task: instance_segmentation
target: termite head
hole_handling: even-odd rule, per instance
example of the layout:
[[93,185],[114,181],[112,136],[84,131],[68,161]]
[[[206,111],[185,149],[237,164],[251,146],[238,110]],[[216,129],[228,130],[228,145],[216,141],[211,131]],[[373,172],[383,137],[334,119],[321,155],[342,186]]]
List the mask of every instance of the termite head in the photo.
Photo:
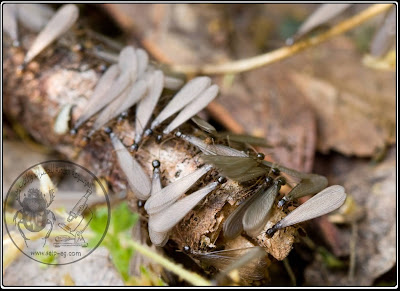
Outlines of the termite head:
[[224,176],[220,176],[220,178],[219,176],[217,180],[219,184],[223,184],[227,182],[227,180]]
[[140,209],[141,208],[144,206],[145,202],[146,201],[140,200],[137,201],[137,205]]
[[183,247],[183,252],[185,253],[189,253],[191,249],[190,246],[186,245]]
[[265,182],[267,186],[271,186],[273,182],[273,178],[269,176],[268,175],[265,179]]
[[257,153],[256,157],[258,161],[259,160],[264,160],[265,156],[265,154],[261,153]]
[[162,140],[163,136],[164,135],[160,134],[156,136],[156,143],[160,144]]
[[153,169],[155,169],[159,168],[161,164],[159,160],[153,160],[152,163]]
[[275,182],[279,187],[285,185],[286,183],[286,179],[283,177],[278,177],[275,181]]
[[283,197],[278,203],[277,205],[278,207],[279,208],[283,207],[286,203],[287,202],[286,197]]
[[70,135],[75,136],[77,133],[77,129],[76,128],[72,128],[70,131]]
[[130,147],[129,151],[130,149],[130,153],[131,152],[137,151],[139,147],[137,143],[133,143]]
[[144,131],[144,136],[147,137],[152,135],[153,134],[153,130],[149,128]]
[[104,133],[108,134],[106,135],[111,135],[113,132],[111,128],[109,127],[105,127],[104,129]]
[[278,168],[272,168],[271,170],[272,174],[276,175],[274,176],[279,176],[281,172]]
[[266,232],[266,234],[268,238],[272,238],[275,233],[278,229],[274,226],[276,226],[275,224],[273,227],[268,229]]

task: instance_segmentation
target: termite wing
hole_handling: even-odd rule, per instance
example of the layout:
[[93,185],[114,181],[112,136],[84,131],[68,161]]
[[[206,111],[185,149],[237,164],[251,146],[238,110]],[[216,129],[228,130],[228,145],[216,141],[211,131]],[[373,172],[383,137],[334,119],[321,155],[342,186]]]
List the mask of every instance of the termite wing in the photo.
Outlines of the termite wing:
[[345,189],[341,186],[335,185],[327,188],[317,194],[298,207],[277,223],[266,232],[268,236],[272,237],[276,231],[286,227],[318,217],[324,215],[337,209],[345,203],[346,196]]
[[151,134],[155,128],[173,115],[179,112],[179,113],[171,123],[164,129],[163,133],[167,134],[195,115],[209,104],[218,94],[218,85],[211,85],[211,79],[208,77],[196,77],[184,85],[179,91],[153,121],[147,131],[147,134]]
[[289,45],[293,44],[293,42],[297,40],[315,28],[322,25],[326,23],[332,19],[337,16],[353,4],[322,4],[308,17],[300,27],[294,36],[288,39],[287,39],[286,43]]
[[[254,266],[254,264],[260,264],[260,261],[264,259],[266,255],[266,253],[264,249],[258,246],[251,248],[244,254],[240,256],[234,261],[220,272],[217,275],[213,281],[218,285],[224,285],[228,281],[227,279],[231,272],[235,270],[243,270],[243,268],[248,267],[252,261]],[[255,275],[253,279],[262,279],[263,275],[261,271],[260,274]],[[256,261],[254,260],[259,259]]]
[[285,184],[284,178],[280,177],[274,181],[272,186],[270,185],[272,180],[271,178],[267,178],[265,182],[252,196],[248,198],[229,215],[223,226],[224,237],[228,239],[233,239],[239,235],[244,230],[251,236],[256,236],[261,232],[268,220],[270,211],[281,186]]
[[[163,207],[159,207],[157,212],[149,211],[149,207],[146,209],[149,214],[149,219],[148,223],[149,235],[152,243],[158,246],[163,246],[167,242],[171,229],[181,220],[205,197],[211,192],[216,189],[217,185],[225,182],[226,180],[222,179],[218,179],[218,182],[213,182],[189,195],[174,202],[176,200],[174,197],[171,203],[167,201],[167,202]],[[160,179],[160,173],[159,168],[160,164],[157,160],[153,162],[153,179],[152,184],[151,199],[164,202],[166,193],[162,189]],[[183,190],[181,190],[182,186],[186,181],[179,180],[169,185],[165,189],[169,186],[169,191],[177,190],[179,195],[186,189],[190,188],[207,169],[206,167],[205,169],[201,169],[185,177],[187,181],[191,180],[190,186],[184,186]]]
[[3,31],[7,33],[10,37],[14,46],[19,46],[18,35],[18,26],[17,21],[18,17],[17,15],[18,13],[16,4],[4,4],[3,7]]
[[262,161],[263,164],[269,167],[274,167],[287,174],[293,177],[300,179],[299,183],[285,196],[279,201],[278,206],[281,207],[286,203],[299,198],[309,195],[313,195],[317,193],[328,186],[328,181],[326,177],[321,175],[316,174],[302,173],[292,169],[283,166],[277,165],[267,161]]
[[128,181],[130,187],[137,198],[141,200],[146,200],[150,196],[151,188],[151,182],[149,178],[141,166],[134,158],[119,139],[110,129],[105,129],[109,135],[115,152],[117,156],[118,162]]
[[247,144],[264,147],[270,147],[270,146],[265,139],[260,137],[244,134],[239,134],[227,132],[217,132],[214,126],[209,123],[203,119],[197,116],[190,118],[199,128],[205,132],[210,134],[215,140],[227,140],[228,144],[232,142],[242,144],[244,145]]
[[79,10],[76,5],[72,4],[62,5],[58,10],[45,26],[40,32],[34,41],[32,45],[26,54],[24,61],[25,65],[33,59],[41,52],[69,29],[72,27],[77,20],[79,15]]
[[95,114],[97,113],[123,94],[129,86],[131,84],[136,80],[137,61],[134,48],[129,46],[120,51],[119,60],[118,65],[112,65],[103,75],[98,82],[90,99],[88,104],[85,109],[81,114],[74,126],[75,131],[85,122]]
[[192,173],[187,175],[172,183],[162,189],[158,192],[154,193],[145,203],[145,209],[148,214],[153,214],[161,211],[166,208],[172,204],[182,196],[190,188],[205,174],[212,169],[212,165],[206,165],[201,168],[197,170]]
[[244,182],[267,174],[272,170],[277,169],[289,175],[290,176],[298,179],[298,184],[280,201],[279,206],[283,206],[287,202],[308,195],[312,195],[324,189],[328,184],[328,180],[323,176],[315,174],[302,173],[295,170],[278,165],[258,158],[256,159],[252,157],[239,157],[215,155],[203,155],[203,160],[208,163],[213,164],[217,169],[221,171],[221,174],[238,182]]
[[386,16],[384,21],[382,25],[375,34],[371,43],[370,51],[372,55],[377,57],[381,57],[387,53],[394,44],[396,40],[396,9],[397,8],[393,7]]
[[190,256],[199,261],[204,266],[214,267],[222,273],[216,277],[215,282],[218,284],[223,284],[223,280],[227,274],[236,269],[238,270],[240,279],[247,281],[254,281],[263,279],[265,275],[265,270],[267,263],[265,258],[266,254],[264,250],[260,247],[248,247],[244,248],[240,248],[209,252],[203,252],[191,251]]
[[[169,231],[159,232],[156,231],[151,227],[154,215],[150,214],[149,213],[148,224],[148,228],[149,236],[151,241],[155,246],[159,246],[161,247],[165,245],[169,238]],[[160,163],[157,159],[152,162],[153,168],[153,172],[151,190],[151,196],[152,194],[155,198],[155,195],[160,192],[162,188],[161,179]]]

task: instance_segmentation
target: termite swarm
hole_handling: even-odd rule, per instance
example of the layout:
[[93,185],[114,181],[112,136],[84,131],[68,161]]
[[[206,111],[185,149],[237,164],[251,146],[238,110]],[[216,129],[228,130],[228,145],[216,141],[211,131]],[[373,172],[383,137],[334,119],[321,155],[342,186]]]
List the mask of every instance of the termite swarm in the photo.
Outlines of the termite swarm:
[[[192,79],[181,88],[161,110],[159,104],[164,88],[176,90],[183,85],[181,80],[166,75],[149,63],[149,58],[145,50],[129,46],[122,49],[119,55],[111,54],[107,56],[113,64],[104,73],[95,87],[92,96],[72,127],[72,131],[83,130],[92,138],[104,126],[112,124],[112,119],[129,110],[132,106],[136,106],[134,139],[128,150],[111,128],[105,128],[119,165],[125,175],[129,186],[149,216],[148,227],[151,241],[156,245],[165,245],[173,228],[201,201],[227,180],[222,177],[194,189],[193,193],[185,195],[207,173],[218,170],[222,175],[241,184],[262,180],[257,190],[239,206],[225,220],[223,228],[224,236],[230,240],[244,232],[253,237],[260,236],[268,221],[270,212],[279,194],[280,187],[287,182],[281,175],[285,174],[297,179],[289,194],[279,201],[279,206],[303,196],[319,193],[304,207],[295,210],[279,223],[267,231],[268,236],[282,228],[329,212],[339,207],[345,196],[344,191],[340,190],[340,196],[332,207],[322,207],[315,203],[321,196],[325,199],[332,189],[320,192],[328,185],[326,178],[315,174],[305,174],[264,160],[265,156],[261,153],[251,154],[227,145],[226,139],[240,143],[247,150],[247,144],[258,143],[268,144],[260,139],[231,134],[218,134],[213,126],[194,117],[218,96],[218,86],[212,83],[209,77],[203,76]],[[136,160],[132,152],[136,153],[158,128],[162,128],[158,140],[163,135],[182,140],[196,147],[202,152],[201,159],[206,164],[191,173],[162,188],[160,161],[153,161],[153,176],[151,180],[141,163]],[[76,5],[64,5],[50,19],[39,34],[23,60],[25,65],[29,63],[73,26],[78,17]],[[206,133],[202,136],[211,136],[212,144],[208,143],[203,139],[180,129],[190,118]],[[11,17],[8,33],[16,44],[18,39],[18,32],[15,28],[15,8],[6,15]],[[100,57],[106,56],[93,50]]]

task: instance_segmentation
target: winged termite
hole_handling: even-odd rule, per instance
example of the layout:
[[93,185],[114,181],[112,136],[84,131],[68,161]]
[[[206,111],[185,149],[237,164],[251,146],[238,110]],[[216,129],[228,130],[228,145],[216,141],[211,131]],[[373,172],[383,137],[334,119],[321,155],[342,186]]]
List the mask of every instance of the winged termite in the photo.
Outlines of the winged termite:
[[200,201],[216,188],[219,183],[217,182],[213,182],[195,192],[185,197],[180,199],[167,207],[161,211],[153,215],[151,222],[149,220],[149,228],[156,232],[161,233],[168,232],[194,208]]
[[[156,231],[151,228],[152,222],[157,213],[153,215],[150,214],[148,220],[148,226],[149,236],[152,243],[157,246],[164,246],[168,240],[169,238],[169,231],[159,232]],[[160,163],[157,159],[152,162],[153,168],[153,173],[151,191],[151,195],[157,195],[157,193],[159,193],[162,188],[160,172]]]
[[185,84],[177,94],[173,98],[168,104],[160,113],[151,124],[150,129],[153,130],[158,126],[164,121],[179,111],[187,105],[204,91],[208,87],[209,87],[211,83],[211,79],[208,77],[197,77]]
[[147,125],[156,106],[163,89],[163,82],[164,76],[162,72],[158,70],[153,73],[148,75],[146,79],[147,85],[149,91],[145,97],[141,99],[136,109],[135,132],[134,144],[138,145],[141,140],[143,133],[144,129]]
[[147,85],[144,80],[140,80],[134,84],[134,85],[112,102],[100,112],[99,116],[96,119],[93,125],[91,130],[87,136],[90,137],[98,130],[109,121],[114,118],[120,114],[124,111],[127,110],[135,104],[142,98],[145,93],[147,89]]
[[[222,272],[222,275],[218,279],[228,273],[223,270],[233,270],[234,268],[238,269],[240,279],[247,281],[254,281],[263,279],[265,275],[265,269],[267,265],[267,261],[263,255],[258,250],[246,257],[242,257],[250,251],[257,247],[247,247],[245,248],[240,248],[209,252],[205,252],[189,251],[190,256],[199,261],[204,266],[213,267]],[[253,257],[256,253],[258,255]],[[258,260],[254,259],[258,257]]]
[[120,72],[119,67],[115,64],[110,66],[107,70],[98,81],[96,86],[84,110],[76,121],[74,126],[74,130],[76,130],[84,123],[95,114],[99,111],[111,101],[108,97],[113,95],[108,95],[106,94],[111,87]]
[[129,185],[136,197],[141,200],[146,200],[150,196],[151,186],[151,182],[149,178],[139,163],[133,158],[131,154],[126,148],[116,135],[109,129],[107,129],[118,160],[120,166],[122,170],[125,174]]
[[[251,248],[244,254],[238,257],[238,258],[225,268],[219,273],[218,274],[213,281],[215,281],[217,285],[225,285],[227,281],[227,277],[235,270],[239,270],[248,266],[252,261],[257,260],[255,259],[262,260],[267,255],[264,249],[258,246],[254,246],[256,247]],[[258,277],[262,278],[261,276]]]
[[43,50],[49,45],[73,26],[73,24],[78,20],[79,11],[76,5],[72,4],[68,4],[62,6],[55,14],[39,34],[34,41],[32,45],[28,51],[24,59],[24,63],[27,64],[33,59]]
[[19,46],[18,36],[17,13],[17,9],[16,4],[8,4],[8,3],[3,5],[3,29],[10,37],[14,46]]
[[335,185],[327,188],[317,194],[298,207],[277,223],[271,228],[266,231],[268,236],[272,237],[277,230],[308,220],[324,215],[337,209],[342,206],[346,199],[346,195],[345,191],[343,187],[339,185]]
[[201,93],[201,94],[188,104],[164,130],[163,133],[168,134],[202,110],[217,96],[219,89],[218,85],[212,85]]
[[305,173],[302,173],[292,169],[278,165],[274,165],[273,163],[266,161],[262,161],[263,164],[272,168],[276,168],[285,173],[289,175],[300,179],[299,183],[286,195],[278,202],[278,207],[282,207],[286,203],[299,198],[309,195],[313,195],[317,193],[328,186],[328,181],[326,177],[321,175]]
[[276,196],[277,196],[281,186],[286,184],[286,181],[280,177],[274,181],[273,185],[264,192],[259,192],[257,196],[248,208],[244,214],[242,221],[243,225],[243,229],[251,236],[257,236],[262,230],[266,224],[269,218],[269,213],[275,200]]
[[241,151],[231,148],[227,146],[216,144],[208,144],[199,138],[196,137],[191,135],[183,134],[182,132],[178,131],[175,135],[180,138],[186,141],[199,148],[204,154],[209,155],[235,156],[243,157],[247,157],[249,156],[245,153]]
[[318,7],[306,20],[300,27],[294,36],[290,38],[286,41],[289,46],[296,40],[300,38],[317,27],[321,25],[326,23],[341,13],[350,6],[353,4],[323,4]]
[[153,173],[151,191],[152,196],[154,194],[155,196],[157,192],[158,194],[159,192],[162,188],[161,179],[160,164],[159,160],[153,160],[152,164],[153,168]]
[[210,165],[206,165],[201,168],[190,174],[174,182],[163,188],[160,192],[153,195],[147,200],[145,205],[145,209],[149,214],[153,214],[162,210],[169,206],[182,196],[191,187],[205,174],[213,167]]
[[229,215],[223,226],[224,237],[228,239],[233,239],[239,235],[244,230],[250,235],[255,236],[259,234],[267,222],[269,217],[269,212],[280,189],[281,185],[285,185],[285,180],[281,177],[277,178],[271,187],[272,177],[267,177],[264,184],[251,196],[248,198],[237,208]]
[[375,34],[371,43],[370,51],[373,56],[380,57],[386,54],[394,44],[396,40],[396,10],[394,6],[386,16],[384,21],[382,25]]

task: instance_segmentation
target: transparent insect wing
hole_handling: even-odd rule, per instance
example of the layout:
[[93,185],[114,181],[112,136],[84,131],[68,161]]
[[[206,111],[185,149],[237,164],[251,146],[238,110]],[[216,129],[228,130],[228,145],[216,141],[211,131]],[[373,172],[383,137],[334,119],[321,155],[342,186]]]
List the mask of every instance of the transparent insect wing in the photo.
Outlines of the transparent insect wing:
[[16,4],[8,4],[8,3],[3,5],[3,31],[5,31],[10,37],[13,41],[14,43],[18,42],[18,35],[17,14],[17,9]]
[[150,196],[151,186],[151,182],[149,178],[140,165],[132,156],[115,134],[110,134],[111,141],[115,150],[119,164],[121,168],[125,174],[128,181],[129,185],[133,191],[136,197],[141,200],[146,200]]
[[105,106],[113,100],[108,97],[113,96],[108,94],[107,95],[108,89],[109,90],[119,74],[119,70],[117,65],[112,65],[103,75],[99,80],[95,88],[93,93],[88,102],[88,103],[75,124],[75,128],[78,128],[85,122]]
[[257,262],[252,262],[258,259],[263,259],[266,255],[266,253],[263,248],[262,248],[258,246],[255,247],[250,249],[244,254],[240,256],[229,265],[225,268],[216,276],[215,281],[220,285],[226,282],[226,278],[232,271],[236,270],[240,270],[246,267],[251,263],[255,263]]
[[147,87],[146,83],[142,80],[134,84],[132,88],[128,88],[126,91],[101,111],[95,122],[92,127],[90,135],[91,135],[98,130],[108,122],[112,119],[116,117],[123,112],[127,110],[137,102],[139,101],[146,91]]
[[149,226],[153,230],[160,233],[167,232],[169,231],[181,220],[205,197],[218,186],[218,182],[213,182],[195,192],[179,200],[172,204],[168,207],[160,212],[156,214],[156,216],[152,218],[151,225],[149,221]]
[[227,239],[233,239],[240,235],[243,230],[243,217],[245,213],[248,208],[258,196],[259,195],[264,191],[264,188],[258,190],[255,194],[248,198],[231,213],[226,220],[223,225],[223,229],[224,237]]
[[300,27],[298,31],[291,40],[297,39],[303,36],[315,28],[321,25],[326,23],[332,19],[337,16],[350,6],[353,4],[322,4],[312,13]]
[[119,56],[118,63],[119,67],[123,74],[125,74],[126,73],[129,77],[130,82],[135,82],[137,78],[138,70],[138,64],[137,57],[135,51],[135,49],[131,46],[127,46],[122,49]]
[[[230,267],[237,262],[240,257],[244,255],[250,250],[255,247],[246,248],[226,250],[213,252],[203,253],[197,252],[192,254],[192,256],[199,260],[203,265],[212,266],[219,270],[223,270]],[[241,279],[246,280],[260,280],[264,278],[264,273],[266,265],[266,261],[263,256],[257,260],[253,260],[246,265],[239,267],[239,274]]]
[[205,166],[165,187],[158,193],[155,194],[154,197],[152,196],[146,201],[145,208],[148,214],[152,214],[160,211],[169,206],[182,196],[185,192],[197,182],[200,178],[212,168],[209,164]]
[[224,132],[220,133],[217,133],[216,136],[225,139],[229,141],[236,142],[243,144],[249,144],[257,146],[268,147],[270,147],[267,142],[264,138],[249,135],[241,134],[235,134]]
[[167,127],[163,132],[164,134],[168,134],[188,120],[202,110],[213,100],[214,100],[218,93],[219,89],[218,85],[213,85],[208,88],[201,94],[184,108],[176,117]]
[[305,178],[291,190],[285,198],[286,201],[288,201],[309,195],[313,195],[317,193],[328,186],[328,181],[326,177],[320,175],[312,174],[308,174],[310,175],[306,178]]
[[[210,155],[208,156],[203,154],[202,158],[205,162],[210,163],[217,167],[221,171],[222,175],[223,175],[236,181],[240,180],[243,181],[242,176],[248,171],[252,168],[259,166],[259,162],[254,159],[250,157],[236,157],[230,156]],[[265,173],[267,173],[270,168],[265,167]]]
[[183,134],[181,134],[180,137],[198,148],[205,154],[208,155],[220,155],[231,156],[248,157],[248,155],[242,152],[232,148],[222,145],[211,145],[206,143],[202,140],[194,136]]
[[204,131],[213,134],[217,134],[215,127],[214,127],[210,124],[201,118],[197,116],[195,116],[191,118],[192,121]]
[[388,52],[395,42],[396,30],[396,9],[392,8],[387,15],[383,24],[378,30],[374,36],[373,41],[372,39],[370,51],[373,56],[380,57],[384,55]]
[[183,108],[203,92],[206,88],[210,86],[212,80],[208,77],[197,77],[185,84],[185,85],[173,98],[168,104],[160,113],[152,123],[151,128],[152,130],[162,123],[164,121],[179,111]]
[[135,134],[135,143],[139,143],[141,139],[144,129],[147,125],[157,104],[162,92],[164,83],[163,82],[164,77],[162,71],[158,70],[153,73],[146,79],[148,85],[149,91],[147,95],[143,98],[141,100],[138,105],[136,109]]
[[346,199],[346,195],[345,191],[343,187],[339,185],[335,185],[327,188],[317,194],[298,207],[290,213],[266,232],[271,235],[277,230],[286,227],[318,217],[324,215],[337,209],[342,206]]
[[137,74],[138,78],[141,78],[145,72],[148,66],[149,62],[149,57],[146,51],[142,49],[138,48],[137,50],[136,48],[137,66]]
[[62,6],[50,20],[36,38],[26,55],[24,61],[26,63],[30,62],[33,59],[43,50],[54,41],[72,27],[77,20],[78,19],[79,11],[76,5],[72,4],[68,4]]
[[22,24],[25,27],[30,30],[35,32],[39,32],[45,27],[48,22],[54,15],[54,10],[48,6],[43,4],[35,4],[17,4],[18,14],[18,19]]
[[270,211],[280,188],[280,186],[275,183],[265,191],[259,192],[257,196],[251,204],[247,209],[243,217],[243,228],[249,235],[253,236],[257,236],[261,232],[268,220]]

